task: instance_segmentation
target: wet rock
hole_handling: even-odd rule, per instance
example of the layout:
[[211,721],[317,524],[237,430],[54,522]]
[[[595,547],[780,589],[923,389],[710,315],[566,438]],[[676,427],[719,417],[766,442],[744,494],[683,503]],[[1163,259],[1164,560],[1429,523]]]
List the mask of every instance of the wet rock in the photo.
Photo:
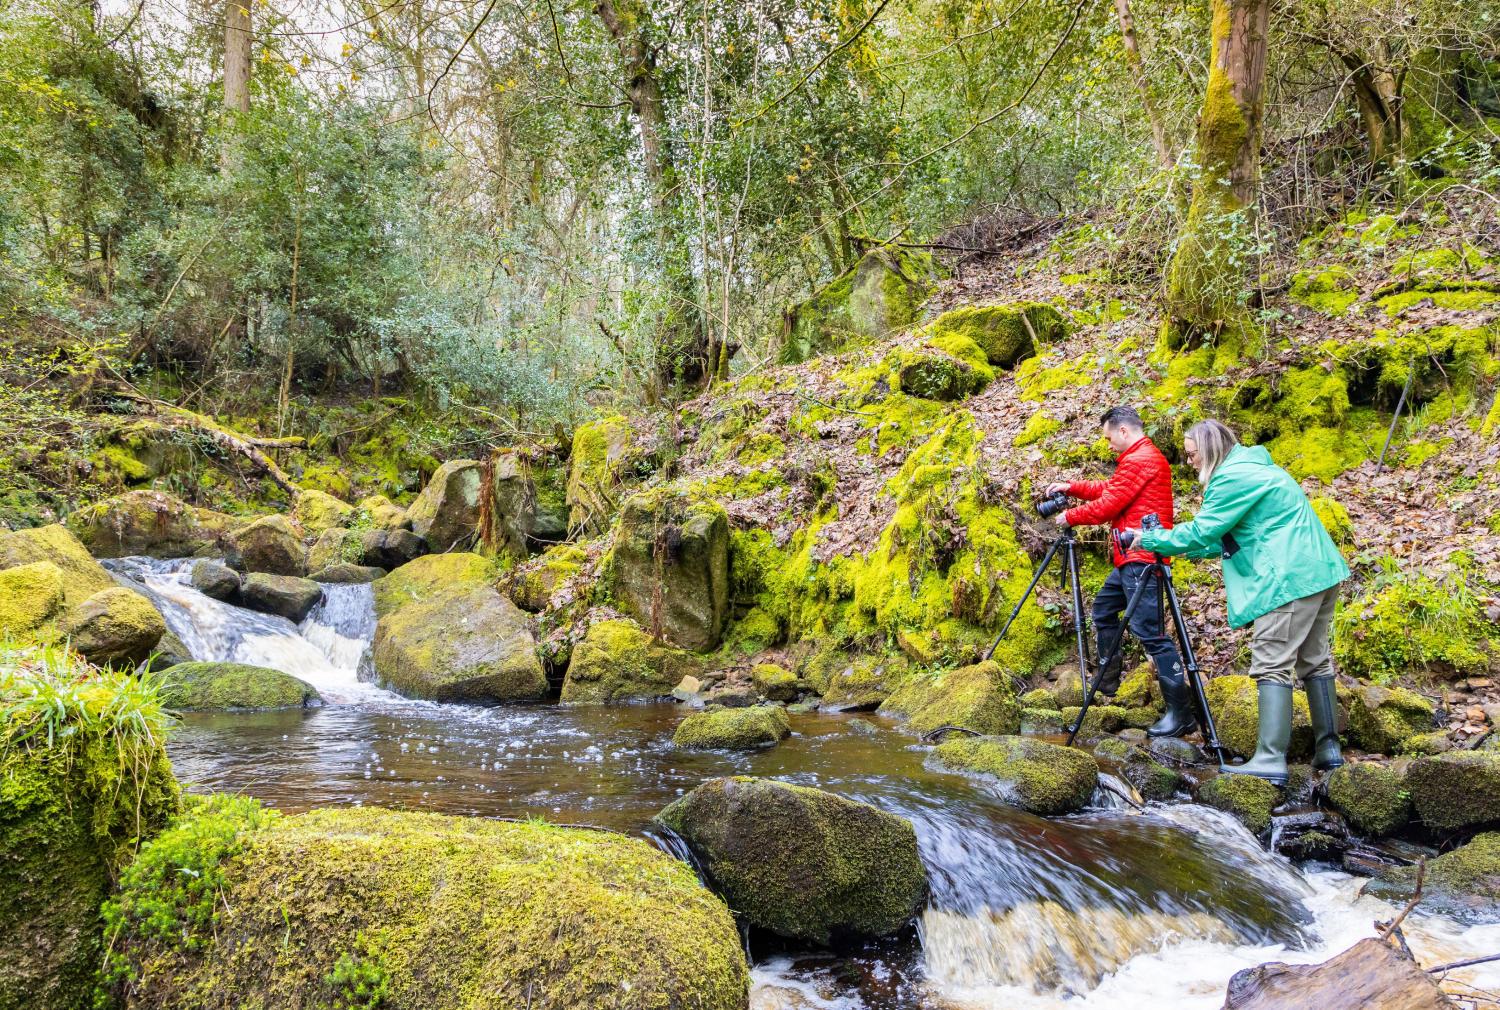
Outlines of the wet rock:
[[1146,734],[1145,730],[1137,727],[1127,727],[1119,731],[1117,735],[1120,739],[1146,744],[1150,738]]
[[1019,733],[1026,735],[1049,735],[1064,732],[1064,728],[1061,713],[1053,708],[1028,708],[1021,708],[1020,716]]
[[1120,738],[1106,738],[1095,745],[1093,753],[1098,758],[1113,765],[1121,777],[1131,784],[1144,800],[1166,801],[1187,788],[1187,782],[1178,772],[1154,760],[1143,746]]
[[568,525],[566,512],[544,508],[538,503],[537,510],[527,542],[531,548],[544,550],[551,546],[559,544],[567,539]]
[[1431,756],[1448,752],[1457,748],[1455,741],[1443,730],[1435,730],[1424,733],[1418,733],[1406,738],[1401,747],[1402,754],[1414,756]]
[[339,562],[316,571],[310,577],[314,582],[334,584],[360,584],[372,582],[388,573],[380,567]]
[[205,595],[221,601],[233,598],[239,591],[241,584],[241,576],[230,567],[220,562],[208,559],[195,562],[191,570],[190,581],[194,588]]
[[684,677],[672,691],[672,697],[679,701],[686,702],[696,699],[702,689],[702,682],[696,677],[689,675]]
[[481,462],[473,460],[457,460],[442,464],[407,510],[411,531],[424,539],[433,552],[442,553],[458,548],[466,549],[473,544],[478,530],[481,481]]
[[1128,709],[1149,709],[1159,714],[1162,706],[1162,700],[1157,679],[1149,663],[1142,665],[1122,678],[1121,684],[1113,699],[1113,703]]
[[776,664],[764,663],[753,666],[751,670],[751,681],[754,688],[764,697],[773,701],[791,701],[797,696],[797,678],[792,672]]
[[1348,737],[1352,745],[1367,752],[1393,754],[1400,752],[1411,737],[1434,729],[1435,718],[1432,704],[1417,694],[1404,688],[1387,688],[1361,682],[1352,688],[1339,690],[1340,701],[1348,712]]
[[755,691],[751,687],[740,685],[724,685],[713,690],[709,693],[706,700],[712,703],[728,708],[745,708],[755,705],[758,699]]
[[[375,979],[392,994],[392,1003],[432,1010],[468,1010],[478,1005],[532,1010],[617,1010],[621,1007],[744,1010],[749,978],[736,927],[724,903],[701,886],[690,868],[641,840],[607,832],[367,808],[327,809],[270,818],[247,800],[218,797],[198,806],[154,846],[147,846],[123,881],[118,901],[125,927],[115,949],[132,971],[132,1007],[178,1007],[182,991],[211,992],[226,1007],[374,1006],[367,988]],[[145,924],[147,909],[159,907],[159,883],[184,862],[212,874],[227,912],[212,924],[185,926],[194,954],[183,957],[184,929],[167,936]]]
[[926,874],[918,852],[915,831],[907,821],[869,806],[815,789],[755,778],[724,778],[708,781],[662,811],[657,818],[683,838],[699,861],[711,885],[750,924],[785,937],[821,944],[888,935],[901,929],[920,912],[927,893]]
[[167,629],[163,618],[147,598],[134,590],[117,587],[101,590],[65,613],[59,623],[59,633],[67,639],[72,647],[92,662],[98,664],[138,664],[147,658]]
[[50,561],[37,561],[0,570],[0,640],[11,640],[30,636],[53,619],[64,606],[62,569]]
[[232,567],[245,572],[257,572],[280,576],[304,577],[307,571],[307,553],[298,534],[284,516],[270,515],[256,520],[231,536],[227,560]]
[[1337,863],[1351,844],[1347,827],[1338,814],[1313,806],[1294,809],[1283,809],[1273,812],[1271,819],[1271,834],[1274,850],[1294,860],[1315,860]]
[[[1205,692],[1220,740],[1227,749],[1246,758],[1254,753],[1258,730],[1258,692],[1254,681],[1247,675],[1219,676],[1206,682]],[[1288,756],[1292,761],[1306,761],[1312,757],[1313,736],[1306,696],[1302,690],[1294,690],[1293,727]]]
[[926,734],[944,725],[953,725],[991,736],[1013,735],[1020,730],[1021,712],[1008,676],[998,663],[991,661],[935,674],[915,673],[880,706],[881,713],[906,716],[908,728],[919,734]]
[[1178,766],[1195,766],[1208,764],[1209,760],[1202,749],[1188,741],[1173,737],[1159,737],[1150,739],[1147,745],[1150,753],[1157,759],[1166,763]]
[[274,575],[261,572],[252,572],[244,578],[239,595],[239,604],[249,609],[283,617],[295,624],[300,623],[322,599],[323,591],[317,582],[296,576]]
[[125,493],[76,511],[68,516],[65,524],[93,557],[110,558],[141,555],[163,558],[222,553],[230,535],[246,525],[245,521],[206,509],[190,506],[171,495],[157,491],[139,490]]
[[1042,709],[1050,709],[1057,711],[1060,707],[1057,703],[1056,696],[1052,690],[1045,688],[1036,688],[1027,691],[1019,696],[1017,703],[1021,708]]
[[409,697],[438,701],[489,702],[541,697],[547,692],[547,682],[525,614],[494,587],[496,571],[491,561],[466,552],[423,556],[373,583],[377,624],[373,647],[374,667],[380,682]]
[[388,530],[373,529],[364,531],[359,536],[358,563],[369,566],[374,566],[393,571],[428,553],[428,544],[420,535],[404,529]]
[[163,673],[162,704],[179,711],[216,711],[285,709],[311,707],[321,704],[321,698],[314,688],[297,678],[277,670],[230,662],[187,662],[172,666]]
[[[1470,842],[1427,862],[1424,875],[1421,908],[1424,912],[1451,915],[1472,923],[1492,923],[1500,921],[1500,831],[1477,834]],[[1374,895],[1399,904],[1410,900],[1415,884],[1416,866],[1386,868],[1375,878],[1366,883],[1361,893]]]
[[1395,833],[1405,826],[1411,817],[1411,802],[1406,790],[1405,776],[1395,768],[1370,762],[1348,763],[1330,773],[1326,784],[1327,796],[1332,806],[1345,816],[1356,831],[1369,836],[1381,836]]
[[848,655],[843,649],[827,648],[816,653],[802,668],[802,677],[821,698],[820,708],[831,711],[867,711],[877,709],[909,676],[910,664],[904,655]]
[[1232,814],[1254,835],[1260,836],[1270,828],[1272,811],[1280,801],[1280,792],[1273,783],[1255,776],[1225,773],[1208,780],[1199,787],[1197,798],[1201,803]]
[[150,669],[160,671],[183,663],[192,662],[191,652],[177,635],[168,628],[154,648],[147,662]]
[[679,723],[673,736],[673,746],[684,749],[754,750],[772,746],[790,734],[790,726],[785,710],[775,706],[756,706],[747,708],[719,709],[690,714]]
[[1087,805],[1098,783],[1098,765],[1093,757],[1082,751],[1020,736],[955,738],[939,745],[934,752],[935,762],[947,769],[989,775],[998,780],[1003,795],[1022,809],[1041,815],[1057,815],[1075,812]]
[[1295,965],[1273,962],[1236,972],[1229,980],[1224,1010],[1306,1010],[1312,1006],[1322,1010],[1448,1010],[1452,1005],[1431,978],[1404,953],[1390,944],[1372,938],[1363,940],[1332,959],[1317,965]]
[[300,492],[291,513],[291,521],[308,536],[317,536],[329,529],[346,526],[356,511],[353,506],[323,491],[306,489]]
[[89,553],[85,546],[63,525],[54,524],[38,528],[0,532],[0,569],[8,569],[39,562],[47,562],[57,567],[63,605],[77,605],[100,590],[115,587],[116,581]]
[[846,727],[849,732],[868,737],[873,737],[878,735],[880,731],[879,727],[865,719],[859,718],[852,718],[846,723]]
[[719,644],[726,623],[729,585],[728,551],[729,539],[728,519],[722,505],[704,498],[661,489],[632,496],[624,505],[617,528],[615,545],[603,566],[603,582],[618,607],[645,627],[658,628],[666,641],[684,649],[707,652]]
[[[1090,706],[1084,718],[1080,733],[1091,736],[1106,733],[1115,733],[1126,726],[1127,711],[1119,706],[1111,705],[1095,704]],[[1070,728],[1075,725],[1082,710],[1081,706],[1067,706],[1061,713],[1064,726]]]
[[1466,751],[1416,759],[1407,768],[1406,783],[1417,818],[1430,828],[1442,831],[1481,826],[1500,822],[1500,751]]
[[574,649],[560,697],[562,703],[591,704],[653,699],[668,696],[685,675],[701,675],[703,662],[691,654],[658,644],[636,624],[627,620],[607,620],[594,623]]

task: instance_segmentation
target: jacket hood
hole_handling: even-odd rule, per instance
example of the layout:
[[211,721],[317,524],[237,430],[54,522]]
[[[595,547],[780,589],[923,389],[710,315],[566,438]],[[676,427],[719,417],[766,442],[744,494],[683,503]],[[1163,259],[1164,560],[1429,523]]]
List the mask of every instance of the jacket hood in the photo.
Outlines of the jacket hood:
[[1237,445],[1230,450],[1219,470],[1234,465],[1259,466],[1275,466],[1274,462],[1265,447],[1258,445],[1253,446]]

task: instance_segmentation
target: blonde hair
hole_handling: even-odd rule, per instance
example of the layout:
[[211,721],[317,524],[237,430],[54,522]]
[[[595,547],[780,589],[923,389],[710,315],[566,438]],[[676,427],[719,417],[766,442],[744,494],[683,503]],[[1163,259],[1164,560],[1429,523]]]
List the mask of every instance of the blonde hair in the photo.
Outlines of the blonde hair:
[[1214,472],[1233,448],[1239,444],[1235,433],[1227,426],[1216,420],[1206,420],[1193,425],[1184,436],[1185,441],[1190,439],[1196,444],[1198,456],[1197,471],[1201,483],[1206,486]]

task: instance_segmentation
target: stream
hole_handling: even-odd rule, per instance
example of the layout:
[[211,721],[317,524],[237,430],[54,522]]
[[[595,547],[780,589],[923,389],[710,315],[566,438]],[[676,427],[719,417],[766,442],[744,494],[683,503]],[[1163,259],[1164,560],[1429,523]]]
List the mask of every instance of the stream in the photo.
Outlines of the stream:
[[[186,715],[168,747],[178,776],[194,790],[244,792],[288,812],[350,804],[591,825],[647,837],[671,853],[673,846],[650,827],[654,813],[708,778],[732,774],[774,777],[867,802],[913,822],[933,892],[914,937],[897,937],[851,955],[754,948],[752,1010],[1004,1010],[1054,1007],[1217,1008],[1232,972],[1266,961],[1318,962],[1372,934],[1371,922],[1394,914],[1388,903],[1357,896],[1361,881],[1331,868],[1298,867],[1267,852],[1231,816],[1191,803],[1131,811],[1101,789],[1094,809],[1066,818],[1040,819],[1000,803],[979,781],[928,767],[927,750],[881,717],[813,713],[791,716],[794,735],[777,747],[752,753],[680,752],[669,742],[682,708],[669,704],[575,707],[546,704],[482,707],[413,702],[374,686],[367,652],[375,621],[369,585],[325,585],[325,599],[300,625],[212,600],[190,587],[187,562],[122,559],[108,566],[149,593],[195,659],[241,661],[284,670],[317,687],[327,703],[313,710]],[[1415,913],[1403,928],[1419,960],[1427,965],[1500,951],[1500,925],[1468,927]],[[1500,966],[1484,965],[1449,976],[1486,989],[1500,989]]]

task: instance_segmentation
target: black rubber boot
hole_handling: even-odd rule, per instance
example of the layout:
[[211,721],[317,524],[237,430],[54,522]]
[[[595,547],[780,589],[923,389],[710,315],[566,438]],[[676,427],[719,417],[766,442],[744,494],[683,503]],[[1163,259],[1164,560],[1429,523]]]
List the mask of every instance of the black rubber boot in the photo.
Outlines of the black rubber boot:
[[1252,775],[1266,779],[1278,785],[1285,785],[1288,777],[1287,756],[1292,727],[1293,707],[1293,691],[1292,686],[1260,682],[1258,686],[1258,738],[1255,753],[1250,759],[1238,766],[1220,765],[1220,771],[1224,773]]
[[1099,678],[1096,693],[1112,697],[1118,692],[1120,685],[1123,659],[1122,650],[1117,647],[1111,659],[1103,668],[1102,674]]
[[1344,765],[1337,730],[1337,707],[1334,677],[1309,678],[1305,683],[1313,729],[1315,736],[1313,767],[1319,770],[1330,770]]
[[1149,737],[1179,737],[1191,732],[1198,727],[1193,709],[1188,686],[1180,670],[1175,680],[1157,676],[1165,704],[1164,716],[1146,730]]

